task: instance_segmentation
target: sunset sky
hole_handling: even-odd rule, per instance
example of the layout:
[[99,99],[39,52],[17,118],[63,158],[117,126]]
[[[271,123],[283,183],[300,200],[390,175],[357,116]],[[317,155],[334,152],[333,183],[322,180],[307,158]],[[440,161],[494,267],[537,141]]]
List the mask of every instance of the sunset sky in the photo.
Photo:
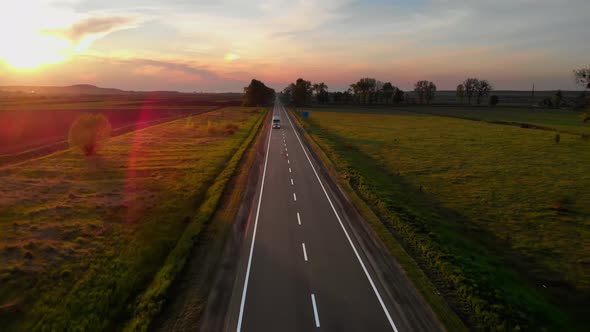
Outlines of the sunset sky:
[[323,81],[333,90],[341,90],[361,77],[368,76],[392,83],[407,90],[419,79],[433,80],[441,90],[452,89],[467,76],[489,79],[497,89],[529,89],[534,82],[538,89],[578,89],[571,76],[571,69],[590,66],[590,44],[588,40],[590,0],[557,1],[529,0],[464,1],[456,0],[352,1],[342,0],[302,1],[174,0],[29,0],[12,2],[4,6],[0,23],[0,85],[67,85],[85,83],[130,90],[239,91],[254,77],[278,90],[300,77],[316,82]]

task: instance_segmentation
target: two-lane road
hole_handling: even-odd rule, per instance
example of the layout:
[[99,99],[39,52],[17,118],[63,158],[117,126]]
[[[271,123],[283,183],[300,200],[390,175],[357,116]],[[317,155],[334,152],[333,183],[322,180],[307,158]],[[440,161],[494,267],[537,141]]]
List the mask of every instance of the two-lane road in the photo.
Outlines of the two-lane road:
[[247,244],[232,297],[228,331],[385,331],[410,330],[406,320],[397,321],[403,305],[390,298],[374,276],[374,272],[347,224],[343,222],[342,215],[311,157],[302,144],[302,139],[294,129],[292,121],[281,103],[277,99],[273,113],[281,117],[282,129],[271,129],[268,138],[262,178],[258,185],[258,190],[247,231]]

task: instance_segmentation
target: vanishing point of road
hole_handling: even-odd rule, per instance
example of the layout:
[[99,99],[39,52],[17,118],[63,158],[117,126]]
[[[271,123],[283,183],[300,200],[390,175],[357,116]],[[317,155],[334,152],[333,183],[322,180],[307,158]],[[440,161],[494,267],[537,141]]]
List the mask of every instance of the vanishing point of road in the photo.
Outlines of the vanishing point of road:
[[[246,235],[246,247],[243,252],[230,307],[230,316],[226,327],[228,331],[416,331],[439,326],[430,309],[425,307],[423,317],[409,306],[410,316],[406,315],[405,299],[392,298],[392,292],[387,291],[376,276],[375,269],[345,220],[345,215],[319,171],[319,167],[303,143],[303,138],[295,129],[292,120],[283,106],[277,99],[272,113],[281,117],[282,129],[270,129],[265,146],[266,150],[262,176],[259,181]],[[431,324],[421,324],[421,320],[434,320]]]

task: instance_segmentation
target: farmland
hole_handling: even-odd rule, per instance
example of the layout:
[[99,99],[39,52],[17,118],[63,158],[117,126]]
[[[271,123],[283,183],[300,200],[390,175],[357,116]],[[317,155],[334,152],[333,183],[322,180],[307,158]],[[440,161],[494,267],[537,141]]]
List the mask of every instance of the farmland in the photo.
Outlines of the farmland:
[[74,120],[83,112],[95,113],[99,112],[105,115],[109,120],[113,129],[113,134],[116,135],[191,114],[197,114],[210,110],[230,105],[239,105],[239,101],[234,98],[223,95],[173,94],[151,93],[153,94],[130,94],[106,96],[78,95],[33,96],[27,95],[0,95],[0,122],[4,124],[3,129],[0,133],[0,163],[19,161],[53,152],[67,148],[66,140],[69,127]]
[[[479,328],[573,330],[582,328],[588,314],[586,303],[590,295],[590,223],[590,175],[586,169],[590,156],[589,142],[579,135],[588,131],[576,113],[546,110],[536,113],[528,110],[406,107],[395,110],[388,108],[334,107],[302,110],[310,111],[310,118],[301,120],[313,139],[336,167],[340,180],[350,185],[375,212],[386,226],[387,232],[378,232],[382,239],[398,238],[455,308],[473,326]],[[559,142],[554,131],[536,130],[495,123],[514,122],[546,126],[561,131]]]
[[152,313],[159,304],[149,296],[142,295],[147,288],[161,300],[170,282],[186,258],[186,249],[206,225],[228,180],[266,113],[264,109],[231,107],[173,121],[114,137],[107,141],[98,155],[85,158],[76,148],[0,169],[0,314],[0,325],[10,330],[66,330],[105,330],[120,329],[134,314],[136,305],[147,306]]

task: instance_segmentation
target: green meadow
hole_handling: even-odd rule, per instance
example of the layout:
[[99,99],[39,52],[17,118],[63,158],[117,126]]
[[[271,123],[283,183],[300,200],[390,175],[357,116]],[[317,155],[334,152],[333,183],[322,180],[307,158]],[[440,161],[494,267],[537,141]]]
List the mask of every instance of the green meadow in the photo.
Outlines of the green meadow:
[[9,331],[66,330],[104,331],[121,329],[133,316],[138,325],[146,326],[158,310],[170,284],[183,265],[192,243],[206,226],[231,175],[262,122],[266,109],[231,107],[174,121],[108,139],[96,157],[84,157],[80,151],[73,149],[0,169],[0,299],[0,326]]
[[[490,330],[581,330],[586,326],[590,293],[590,174],[588,166],[590,159],[590,142],[578,134],[590,131],[577,114],[565,111],[495,110],[488,108],[442,108],[410,107],[397,110],[382,108],[333,107],[303,110],[311,112],[308,119],[299,118],[315,143],[324,151],[337,170],[340,181],[345,181],[381,219],[387,231],[377,231],[383,240],[398,239],[458,313],[474,328]],[[556,128],[561,132],[558,142],[554,131],[529,129],[487,121],[528,123]]]

